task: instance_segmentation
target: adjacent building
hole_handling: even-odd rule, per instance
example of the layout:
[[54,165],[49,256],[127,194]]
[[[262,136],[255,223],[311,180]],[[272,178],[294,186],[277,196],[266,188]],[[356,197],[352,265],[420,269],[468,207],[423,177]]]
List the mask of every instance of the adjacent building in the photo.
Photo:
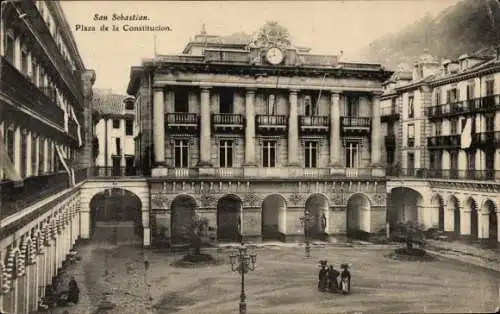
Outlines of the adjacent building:
[[382,84],[393,74],[379,65],[341,62],[337,56],[311,54],[308,48],[295,47],[285,38],[271,38],[254,41],[247,35],[240,33],[225,37],[209,35],[203,30],[186,47],[181,55],[163,55],[144,60],[141,66],[133,67],[127,93],[135,97],[138,118],[137,155],[143,168],[152,167],[150,224],[153,241],[182,242],[194,215],[207,216],[216,239],[232,241],[242,235],[246,240],[292,239],[303,236],[303,217],[309,215],[306,231],[310,237],[335,240],[349,232],[376,232],[386,225],[386,186],[385,169],[381,159],[382,138],[380,115],[380,96],[383,91]]
[[474,55],[462,55],[456,60],[437,60],[428,54],[423,55],[410,72],[396,72],[385,85],[386,89],[381,102],[382,120],[385,138],[386,161],[389,166],[391,198],[390,219],[393,223],[403,220],[413,220],[421,222],[428,228],[436,228],[448,233],[473,239],[500,241],[498,204],[500,204],[500,69],[499,48]]
[[117,94],[110,90],[102,90],[94,89],[93,102],[93,107],[99,116],[95,128],[95,133],[98,143],[98,152],[95,162],[97,175],[106,174],[114,176],[131,175],[135,174],[135,147],[134,136],[136,136],[135,101],[133,97]]
[[50,286],[69,250],[78,237],[79,232],[78,205],[76,201],[79,193],[75,186],[86,177],[88,165],[92,164],[91,128],[90,89],[95,78],[93,71],[86,70],[77,48],[69,26],[58,1],[29,1],[3,1],[0,6],[0,215],[0,300],[1,312],[16,313],[30,313],[37,309],[39,300],[45,293],[46,286]]

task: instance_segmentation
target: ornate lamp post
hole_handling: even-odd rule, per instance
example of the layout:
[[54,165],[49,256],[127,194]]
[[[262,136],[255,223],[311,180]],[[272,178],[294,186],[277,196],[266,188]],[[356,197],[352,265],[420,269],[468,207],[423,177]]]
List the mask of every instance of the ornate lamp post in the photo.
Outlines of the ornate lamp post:
[[305,251],[305,257],[308,258],[310,257],[310,249],[309,232],[308,228],[312,217],[311,216],[309,211],[307,210],[306,210],[303,217],[300,218],[301,222],[304,227],[304,231]]
[[248,254],[247,249],[243,241],[238,249],[238,252],[229,255],[231,265],[231,269],[233,272],[237,272],[241,274],[241,289],[239,309],[239,314],[246,314],[246,304],[245,285],[244,287],[245,279],[245,274],[249,272],[255,270],[256,256],[255,254]]

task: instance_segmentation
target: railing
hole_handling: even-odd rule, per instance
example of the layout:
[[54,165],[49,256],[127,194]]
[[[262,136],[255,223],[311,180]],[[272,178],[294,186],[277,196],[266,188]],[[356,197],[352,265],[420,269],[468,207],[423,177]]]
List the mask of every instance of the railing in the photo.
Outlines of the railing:
[[371,176],[372,174],[372,172],[370,168],[346,168],[346,177],[360,177]]
[[88,168],[81,168],[83,169],[74,170],[75,179],[75,183],[77,184],[87,179],[88,179]]
[[238,114],[224,113],[220,113],[218,114],[212,114],[212,123],[215,125],[243,125],[244,119],[243,115]]
[[140,169],[133,167],[94,167],[91,171],[91,176],[99,178],[100,177],[130,177],[141,176],[141,172]]
[[64,113],[62,109],[57,106],[55,102],[40,89],[29,80],[20,72],[4,57],[0,57],[0,91],[8,95],[38,114],[50,120],[59,126],[64,128]]
[[301,61],[302,65],[317,66],[330,66],[337,65],[338,63],[338,56],[326,55],[302,54],[297,54],[297,58]]
[[481,145],[490,148],[500,148],[500,131],[488,131],[484,132],[476,133],[472,134],[472,145],[475,146]]
[[481,180],[483,181],[494,180],[498,177],[500,180],[500,172],[496,170],[488,169],[490,170],[482,170],[468,169],[464,170],[452,169],[442,169],[406,168],[398,168],[390,167],[386,169],[387,176],[398,177],[411,177],[431,179],[447,179],[470,180]]
[[78,127],[75,121],[71,118],[69,118],[68,121],[68,132],[71,137],[76,140],[78,140]]
[[369,128],[371,125],[371,118],[369,117],[342,117],[342,125],[343,127],[352,128]]
[[209,62],[213,62],[236,63],[248,63],[250,60],[250,53],[247,51],[233,51],[215,50],[205,49],[205,60]]
[[197,125],[199,120],[198,115],[199,114],[193,113],[167,113],[166,116],[167,125]]
[[329,125],[329,116],[300,116],[299,119],[299,125],[302,127],[328,127]]
[[460,147],[460,135],[454,134],[456,135],[446,135],[432,136],[427,138],[427,144],[429,148],[455,148]]
[[384,138],[385,147],[395,147],[396,143],[395,135],[386,135]]
[[500,95],[492,95],[466,100],[453,102],[441,105],[432,106],[427,108],[426,113],[429,118],[440,118],[446,116],[460,115],[469,113],[485,111],[492,110],[500,106]]
[[243,169],[241,168],[216,168],[215,171],[215,175],[218,177],[243,177]]
[[380,110],[380,115],[383,116],[397,115],[400,113],[398,112],[397,111],[397,107],[392,106],[390,107],[382,107]]
[[192,177],[197,177],[198,175],[198,170],[194,168],[171,168],[169,169],[168,170],[168,176],[173,177],[180,177],[182,178],[187,177],[185,178]]
[[44,198],[62,191],[70,187],[69,175],[65,172],[59,172],[61,173],[26,178],[21,186],[16,186],[14,182],[10,181],[0,181],[0,194],[1,198],[0,207],[1,207],[0,216],[5,217],[36,203]]
[[284,115],[257,115],[256,118],[257,124],[261,126],[284,126],[288,125],[288,116]]

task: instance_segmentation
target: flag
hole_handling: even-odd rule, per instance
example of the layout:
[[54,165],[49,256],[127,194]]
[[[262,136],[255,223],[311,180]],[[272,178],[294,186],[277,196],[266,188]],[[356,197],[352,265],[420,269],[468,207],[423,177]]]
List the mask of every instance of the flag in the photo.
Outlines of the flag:
[[75,186],[76,184],[73,170],[70,166],[66,157],[66,154],[60,145],[56,145],[56,150],[58,154],[58,156],[60,160],[68,174],[72,186]]
[[70,107],[71,113],[71,115],[73,119],[77,125],[77,131],[78,137],[79,147],[81,147],[83,143],[82,144],[81,128],[80,124],[78,120],[72,107]]
[[4,172],[4,176],[7,180],[11,180],[17,182],[22,182],[23,180],[19,174],[16,170],[14,164],[10,158],[7,151],[4,140],[2,132],[0,130],[0,167]]
[[472,122],[471,118],[467,118],[465,125],[462,130],[461,137],[461,149],[464,149],[469,148],[472,142]]

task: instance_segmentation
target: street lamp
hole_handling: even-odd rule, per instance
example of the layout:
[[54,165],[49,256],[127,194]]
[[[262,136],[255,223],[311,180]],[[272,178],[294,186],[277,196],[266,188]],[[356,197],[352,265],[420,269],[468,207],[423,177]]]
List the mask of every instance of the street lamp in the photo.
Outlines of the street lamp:
[[243,242],[241,242],[241,246],[238,248],[238,252],[229,255],[231,265],[231,269],[233,272],[237,272],[241,274],[241,289],[239,309],[239,314],[246,314],[246,299],[244,281],[245,283],[245,274],[249,272],[255,270],[256,256],[255,254],[247,254],[247,248]]
[[304,214],[304,217],[301,217],[300,219],[304,227],[304,231],[305,251],[305,257],[308,258],[310,257],[310,248],[309,233],[308,229],[311,218],[310,212],[307,209]]

